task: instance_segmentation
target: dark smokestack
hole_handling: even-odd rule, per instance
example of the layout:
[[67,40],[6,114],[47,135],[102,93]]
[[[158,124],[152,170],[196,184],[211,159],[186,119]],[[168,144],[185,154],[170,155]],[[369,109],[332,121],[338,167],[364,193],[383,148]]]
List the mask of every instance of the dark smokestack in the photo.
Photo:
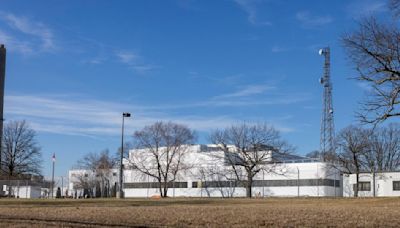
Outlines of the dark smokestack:
[[2,175],[2,165],[1,167],[2,159],[2,149],[3,129],[3,124],[4,118],[3,116],[4,100],[5,73],[6,63],[6,49],[4,45],[5,44],[0,44],[0,171]]

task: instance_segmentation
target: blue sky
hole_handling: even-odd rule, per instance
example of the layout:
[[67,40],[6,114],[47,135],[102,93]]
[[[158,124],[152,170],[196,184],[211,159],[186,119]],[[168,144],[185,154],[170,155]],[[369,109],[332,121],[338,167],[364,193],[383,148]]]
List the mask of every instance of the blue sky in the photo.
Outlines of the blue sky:
[[51,171],[51,156],[55,151],[57,159],[56,176],[67,175],[67,171],[86,153],[99,151],[107,148],[114,153],[120,144],[121,113],[125,111],[133,114],[133,118],[126,120],[126,139],[130,140],[133,131],[159,120],[172,121],[186,124],[198,132],[200,143],[207,143],[207,133],[213,129],[244,121],[253,122],[266,121],[282,132],[282,136],[296,147],[300,155],[319,148],[320,117],[322,108],[322,88],[317,81],[322,74],[323,58],[317,54],[319,47],[331,46],[333,93],[335,112],[335,124],[338,129],[355,122],[354,114],[365,91],[364,85],[348,78],[356,76],[340,45],[339,36],[355,27],[358,19],[369,14],[381,15],[388,13],[384,1],[366,0],[309,1],[241,0],[101,1],[44,1],[2,0],[0,12],[0,43],[5,43],[8,51],[7,62],[5,109],[5,121],[26,119],[37,132],[43,155],[43,173],[48,176]]

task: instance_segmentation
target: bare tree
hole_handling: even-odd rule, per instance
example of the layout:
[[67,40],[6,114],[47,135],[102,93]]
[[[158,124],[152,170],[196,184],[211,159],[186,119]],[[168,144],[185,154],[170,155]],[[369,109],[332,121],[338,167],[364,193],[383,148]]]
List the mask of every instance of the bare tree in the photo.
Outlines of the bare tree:
[[400,166],[400,125],[398,124],[392,123],[386,126],[374,129],[371,133],[369,141],[370,147],[369,151],[365,155],[365,162],[370,170],[374,172],[391,171],[398,170]]
[[41,174],[41,162],[42,162],[40,149],[36,140],[36,134],[34,130],[30,128],[28,124],[24,121],[9,121],[4,127],[3,137],[2,156],[1,167],[3,168],[3,172],[10,177],[19,177],[25,174]]
[[253,179],[256,174],[263,170],[267,172],[278,172],[279,163],[292,149],[286,142],[281,139],[279,132],[267,124],[248,124],[244,123],[242,124],[234,125],[223,130],[217,130],[211,134],[211,141],[215,144],[219,145],[225,154],[225,161],[232,169],[238,182],[245,183],[246,193],[246,197],[252,197],[252,193]]
[[144,127],[143,129],[135,132],[134,135],[134,142],[135,146],[138,150],[132,155],[130,161],[133,168],[146,175],[153,177],[158,181],[158,185],[161,197],[167,197],[169,185],[175,181],[180,173],[191,168],[185,160],[189,145],[193,143],[196,137],[194,132],[187,127],[183,125],[170,122],[166,123],[162,122],[157,122],[152,125]]
[[[95,186],[98,185],[98,190],[100,190],[100,197],[110,196],[110,181],[112,177],[113,170],[116,166],[117,159],[111,156],[108,150],[104,150],[99,153],[89,153],[85,155],[82,159],[78,161],[78,167],[87,170],[91,172],[95,175]],[[89,185],[93,188],[91,179],[84,176],[82,176],[79,180],[81,186]],[[85,180],[91,183],[84,184]]]
[[335,156],[331,156],[330,159],[333,165],[338,164],[337,168],[341,169],[344,173],[349,174],[356,174],[356,186],[354,189],[354,196],[357,197],[358,196],[359,182],[359,176],[361,171],[365,170],[366,165],[364,158],[365,154],[369,151],[370,147],[369,136],[370,138],[370,131],[356,126],[351,125],[345,128],[340,131],[336,138],[336,145],[337,147]]
[[[87,191],[87,197],[92,198],[94,197],[93,190],[98,182],[95,175],[92,171],[86,171],[84,172],[75,174],[74,185],[74,189],[75,191],[80,189],[85,191]],[[84,197],[86,196],[84,195],[83,195]]]
[[369,130],[369,135],[368,142],[369,146],[367,150],[362,154],[362,162],[365,170],[369,171],[372,175],[373,189],[373,196],[376,196],[375,181],[376,177],[376,173],[384,171],[394,171],[399,169],[400,165],[400,125],[392,123],[388,125],[383,127],[375,128]]
[[[400,33],[399,26],[396,20],[392,22],[380,22],[373,17],[362,20],[359,24],[358,29],[343,36],[342,41],[343,45],[346,50],[349,57],[354,64],[359,75],[355,78],[360,81],[367,84],[369,88],[367,99],[362,102],[361,110],[357,114],[360,120],[364,123],[368,123],[377,124],[389,118],[400,116],[399,104],[400,84]],[[399,13],[400,0],[391,0],[390,5],[395,15]]]

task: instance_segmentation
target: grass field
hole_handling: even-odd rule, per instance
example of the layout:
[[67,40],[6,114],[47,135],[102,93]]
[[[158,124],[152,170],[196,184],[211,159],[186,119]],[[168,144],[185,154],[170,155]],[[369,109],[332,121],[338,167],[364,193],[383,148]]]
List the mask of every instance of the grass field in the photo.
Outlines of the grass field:
[[361,199],[301,198],[236,199],[197,199],[183,198],[181,199],[158,199],[94,200],[90,199],[82,200],[18,200],[0,199],[0,226],[25,227],[52,227],[152,227],[168,226],[181,227],[194,226],[221,227],[252,227],[267,226],[302,227],[307,226],[328,227],[400,227],[400,198],[365,198]]

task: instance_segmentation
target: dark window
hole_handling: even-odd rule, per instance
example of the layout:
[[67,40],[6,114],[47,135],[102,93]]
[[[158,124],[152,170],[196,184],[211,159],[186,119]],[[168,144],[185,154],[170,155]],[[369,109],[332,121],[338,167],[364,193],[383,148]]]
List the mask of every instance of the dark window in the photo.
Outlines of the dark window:
[[[156,182],[134,182],[130,183],[124,183],[124,187],[127,188],[158,188],[160,187],[160,183]],[[168,182],[167,185],[168,188],[187,188],[187,182]],[[163,187],[163,183],[162,182],[161,187]]]
[[113,176],[117,176],[117,173],[115,172],[114,171]]
[[[358,191],[371,191],[371,186],[370,182],[359,182],[358,184],[359,188],[358,186]],[[356,186],[356,184],[353,185],[353,190],[355,190]]]
[[393,191],[400,191],[400,181],[393,181]]
[[[268,187],[272,187],[295,186],[328,186],[335,187],[335,180],[329,179],[302,179],[298,180],[253,180],[253,187],[261,187],[263,186]],[[201,187],[205,188],[210,187],[208,188],[227,187],[246,187],[246,181],[200,181],[198,182],[192,182],[192,188],[197,188]],[[340,187],[340,181],[336,179],[336,187]]]
[[85,177],[88,177],[88,174],[84,174]]

